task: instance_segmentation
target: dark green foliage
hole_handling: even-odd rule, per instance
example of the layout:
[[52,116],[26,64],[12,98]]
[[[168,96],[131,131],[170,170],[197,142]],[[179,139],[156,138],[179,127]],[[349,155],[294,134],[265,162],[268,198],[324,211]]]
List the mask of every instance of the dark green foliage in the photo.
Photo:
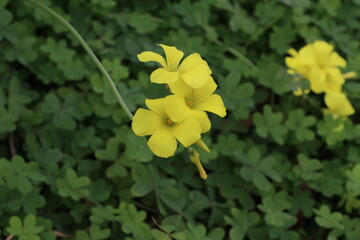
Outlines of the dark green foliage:
[[242,240],[280,239],[284,240],[315,239],[343,239],[358,240],[360,235],[360,149],[359,101],[360,85],[356,80],[348,80],[343,88],[357,112],[349,118],[335,118],[330,114],[323,114],[323,96],[310,93],[302,96],[294,96],[291,91],[299,87],[306,89],[307,81],[295,82],[287,72],[284,59],[289,48],[297,49],[315,40],[324,40],[334,45],[337,52],[349,62],[346,71],[360,72],[360,53],[359,0],[283,0],[253,1],[248,0],[156,1],[75,0],[69,1],[38,0],[69,20],[89,44],[110,74],[132,112],[143,106],[145,98],[163,97],[169,92],[164,86],[150,83],[149,76],[156,63],[139,63],[135,54],[148,50],[161,53],[158,43],[175,46],[187,54],[198,52],[207,60],[227,109],[227,116],[223,119],[209,113],[213,129],[202,138],[211,149],[211,153],[199,152],[209,178],[203,182],[183,147],[178,148],[176,156],[166,159],[156,158],[146,145],[147,137],[138,137],[131,131],[131,123],[120,107],[110,87],[78,42],[60,22],[27,0],[0,0],[0,240],[9,236],[22,240],[55,240],[60,235],[76,240],[124,239],[129,240]]

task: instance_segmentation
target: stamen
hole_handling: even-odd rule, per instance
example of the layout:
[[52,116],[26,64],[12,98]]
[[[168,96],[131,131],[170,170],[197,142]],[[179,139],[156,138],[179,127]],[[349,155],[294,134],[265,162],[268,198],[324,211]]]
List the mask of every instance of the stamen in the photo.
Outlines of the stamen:
[[171,119],[167,119],[167,125],[172,126],[174,125],[174,123]]
[[193,101],[189,100],[187,100],[186,103],[190,108],[194,103]]

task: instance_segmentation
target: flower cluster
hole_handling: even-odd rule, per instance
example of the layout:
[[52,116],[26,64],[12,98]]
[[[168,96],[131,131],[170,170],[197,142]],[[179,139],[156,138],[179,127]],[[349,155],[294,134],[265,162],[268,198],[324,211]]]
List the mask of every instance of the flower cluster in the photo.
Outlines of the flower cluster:
[[[346,116],[351,115],[355,112],[351,104],[344,93],[342,93],[342,86],[349,74],[342,74],[339,68],[342,67],[346,67],[346,62],[339,54],[334,51],[332,46],[323,41],[316,41],[313,43],[305,46],[298,51],[291,49],[288,52],[292,57],[286,57],[285,61],[288,67],[290,68],[288,72],[294,76],[301,75],[295,79],[300,80],[301,77],[307,78],[310,84],[310,89],[304,91],[304,93],[308,93],[310,90],[318,94],[321,93],[325,93],[325,103],[330,112],[338,116]],[[304,94],[302,89],[298,88],[293,94],[298,95]]]
[[198,53],[191,54],[182,60],[184,53],[175,47],[159,44],[165,52],[166,60],[160,55],[154,52],[146,51],[138,54],[138,58],[141,62],[156,61],[162,66],[151,73],[150,81],[154,83],[167,84],[171,92],[171,94],[163,98],[155,99],[146,99],[145,103],[148,109],[139,108],[133,117],[132,128],[135,134],[139,136],[144,136],[151,135],[147,143],[149,147],[155,155],[166,158],[174,155],[177,148],[177,141],[186,147],[198,142],[203,148],[208,149],[201,140],[201,134],[210,130],[211,124],[206,112],[211,112],[223,117],[227,114],[222,98],[213,92],[218,88],[211,75],[212,73],[206,61],[204,61]]

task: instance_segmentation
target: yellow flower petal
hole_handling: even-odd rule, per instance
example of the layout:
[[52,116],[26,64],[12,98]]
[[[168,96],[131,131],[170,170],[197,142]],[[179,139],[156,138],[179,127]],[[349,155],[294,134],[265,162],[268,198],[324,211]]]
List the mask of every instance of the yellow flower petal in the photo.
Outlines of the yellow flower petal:
[[211,74],[211,71],[206,61],[204,61],[198,53],[194,53],[185,58],[179,67],[180,77],[184,80],[186,84],[193,88],[198,88],[205,84]]
[[165,69],[167,66],[167,65],[164,58],[160,55],[156,53],[150,51],[146,51],[137,55],[138,59],[142,62],[154,61],[160,63]]
[[303,67],[304,63],[302,62],[300,58],[292,57],[286,57],[285,60],[286,65],[290,68],[295,69],[299,69],[297,68]]
[[210,96],[216,90],[217,86],[212,77],[210,76],[208,80],[206,82],[202,87],[193,89],[193,101],[195,102],[199,102]]
[[170,83],[168,85],[170,89],[170,90],[173,94],[180,95],[187,98],[187,97],[191,97],[192,95],[193,88],[190,87],[180,78],[178,81]]
[[199,140],[200,138],[201,127],[197,120],[190,118],[188,118],[183,121],[178,123],[174,123],[176,124],[170,128],[172,132],[172,133],[179,142],[186,147],[187,147]]
[[331,91],[340,92],[341,90],[341,88],[345,81],[339,69],[337,68],[327,68],[326,73],[327,71],[327,79],[326,77],[327,86],[326,91]]
[[317,56],[315,51],[312,45],[310,44],[309,44],[299,50],[299,52],[298,56],[301,60],[303,62],[307,64],[308,65],[316,64],[317,62]]
[[183,97],[179,95],[170,95],[166,97],[164,102],[165,112],[173,122],[180,122],[184,120],[184,119],[188,117],[190,110],[185,101],[184,97]]
[[295,49],[291,48],[293,49],[290,49],[287,51],[291,56],[295,57],[299,54],[298,53]]
[[333,50],[333,46],[329,44],[324,41],[315,41],[312,45],[316,54],[318,62],[320,65],[325,66],[327,65],[328,61]]
[[329,66],[342,67],[346,67],[346,62],[338,53],[334,52],[332,54],[331,52],[330,58],[328,60],[328,64]]
[[157,70],[153,71],[150,77],[150,81],[155,83],[159,83],[161,84],[174,82],[178,80],[179,78],[179,72],[170,72],[163,68],[158,68]]
[[161,98],[157,99],[146,99],[145,102],[146,106],[151,110],[156,113],[157,113],[162,116],[166,117],[164,106],[164,104],[165,98]]
[[190,69],[197,65],[200,65],[206,63],[206,61],[201,58],[200,54],[196,53],[193,53],[185,58],[182,62],[179,67],[179,71],[182,73],[189,70]]
[[344,94],[340,92],[328,92],[325,96],[325,102],[330,111],[335,114],[341,116],[347,116],[351,115],[355,113],[355,111],[351,104],[348,100],[345,94]]
[[193,109],[208,111],[216,114],[221,117],[227,116],[226,115],[226,109],[223,102],[222,98],[218,95],[216,94],[214,94],[212,95],[200,102],[193,105]]
[[139,136],[144,136],[153,134],[157,129],[161,128],[163,121],[162,117],[158,114],[149,110],[144,109],[140,108],[136,112],[132,121],[132,128],[135,134]]
[[210,130],[211,126],[211,123],[206,112],[205,112],[201,110],[191,109],[190,114],[190,118],[196,119],[199,123],[201,127],[201,133],[204,133]]
[[176,71],[177,71],[178,66],[184,54],[184,53],[176,48],[176,47],[164,45],[165,44],[159,44],[163,49],[165,53],[166,57],[167,66],[167,70],[171,72]]
[[154,133],[150,138],[147,143],[149,147],[153,152],[156,155],[160,157],[166,158],[174,155],[174,153],[177,147],[177,143],[175,138],[168,127],[163,127],[154,132]]
[[314,67],[312,68],[311,69],[308,77],[310,84],[310,89],[316,93],[320,93],[323,92],[326,87],[326,71],[318,67]]
[[200,64],[193,66],[195,67],[190,68],[186,71],[180,74],[180,76],[184,81],[186,84],[193,88],[198,88],[204,85],[210,76],[211,72],[206,62],[202,64]]

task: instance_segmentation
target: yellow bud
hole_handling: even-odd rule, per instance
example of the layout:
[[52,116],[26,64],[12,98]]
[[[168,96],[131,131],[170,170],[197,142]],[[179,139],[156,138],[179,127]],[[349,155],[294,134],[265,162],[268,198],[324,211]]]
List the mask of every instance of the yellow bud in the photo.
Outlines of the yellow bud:
[[210,150],[207,145],[203,142],[201,138],[196,142],[196,145],[205,151],[209,153],[210,151]]
[[354,72],[348,72],[342,75],[344,79],[355,78],[356,77],[356,73]]
[[200,155],[197,151],[190,147],[189,149],[188,147],[188,155],[190,159],[191,162],[195,164],[198,169],[200,177],[205,180],[206,178],[207,180],[207,175],[205,170],[202,165],[200,159]]

